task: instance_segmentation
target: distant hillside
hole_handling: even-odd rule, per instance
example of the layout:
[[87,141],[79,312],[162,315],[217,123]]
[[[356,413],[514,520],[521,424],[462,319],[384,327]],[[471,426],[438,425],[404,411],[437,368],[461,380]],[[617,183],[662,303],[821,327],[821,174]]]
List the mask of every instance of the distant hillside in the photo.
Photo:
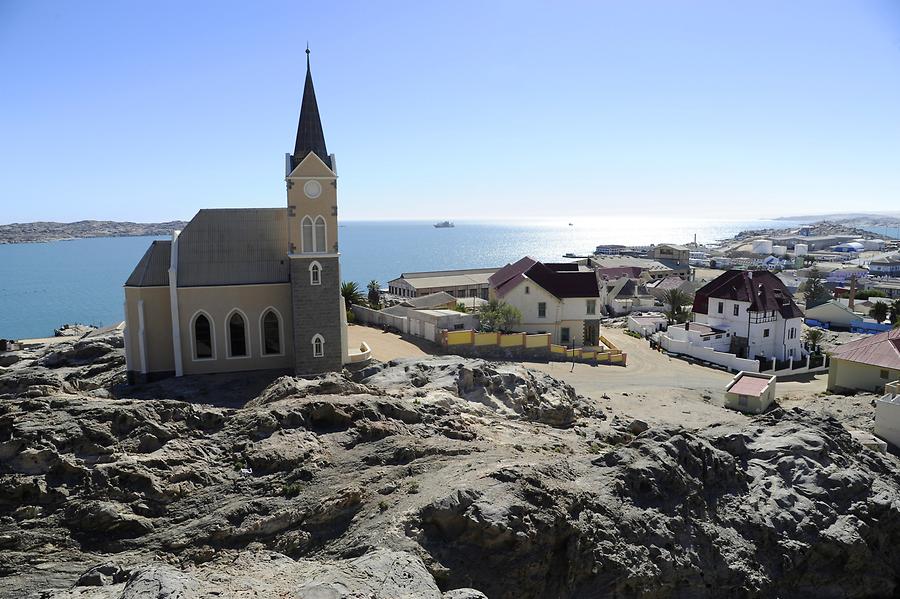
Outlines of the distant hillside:
[[15,223],[0,225],[0,244],[43,242],[82,238],[141,236],[162,236],[171,235],[174,230],[184,228],[187,222],[183,221],[173,221],[161,223],[142,223],[86,220],[69,223],[49,222]]
[[866,213],[847,213],[843,214],[830,214],[808,215],[779,217],[773,220],[788,221],[799,221],[811,224],[827,221],[838,224],[842,224],[850,226],[885,226],[892,227],[900,225],[900,213],[888,213],[884,214]]

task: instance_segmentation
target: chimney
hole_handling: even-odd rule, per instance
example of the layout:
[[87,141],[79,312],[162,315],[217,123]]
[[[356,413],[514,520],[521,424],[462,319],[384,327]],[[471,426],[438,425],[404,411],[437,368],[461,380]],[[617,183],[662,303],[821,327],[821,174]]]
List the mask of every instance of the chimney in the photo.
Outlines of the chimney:
[[856,293],[857,283],[857,277],[855,274],[850,277],[850,288],[849,293],[848,308],[850,311],[854,311],[854,302]]

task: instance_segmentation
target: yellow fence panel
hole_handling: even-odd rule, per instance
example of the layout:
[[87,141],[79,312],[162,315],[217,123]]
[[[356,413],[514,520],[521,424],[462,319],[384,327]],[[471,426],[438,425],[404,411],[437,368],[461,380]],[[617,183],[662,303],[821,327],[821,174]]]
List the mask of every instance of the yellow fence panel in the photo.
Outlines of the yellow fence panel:
[[478,346],[495,345],[499,345],[499,333],[489,332],[491,333],[475,333],[474,338],[474,345]]
[[550,343],[550,334],[535,334],[533,335],[527,335],[525,338],[525,348],[533,348],[548,347]]
[[620,353],[621,354],[614,354],[610,356],[610,361],[613,363],[619,363],[624,362],[624,355]]
[[565,354],[566,352],[566,347],[562,345],[552,344],[551,347],[551,351],[552,353],[561,354]]
[[617,346],[610,341],[604,336],[600,336],[600,340],[607,348],[614,349],[618,349]]
[[525,342],[525,337],[524,333],[516,333],[514,334],[508,334],[500,335],[500,343],[499,343],[501,347],[519,347],[524,346]]
[[447,344],[451,345],[472,344],[473,331],[467,330],[461,331],[447,331]]
[[599,361],[609,361],[610,355],[608,352],[597,352],[596,355],[596,359]]

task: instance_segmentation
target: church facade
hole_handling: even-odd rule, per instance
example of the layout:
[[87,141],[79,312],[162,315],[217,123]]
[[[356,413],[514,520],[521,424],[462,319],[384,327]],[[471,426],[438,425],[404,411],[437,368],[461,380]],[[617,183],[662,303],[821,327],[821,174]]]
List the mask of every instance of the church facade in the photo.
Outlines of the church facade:
[[287,202],[283,208],[203,209],[180,231],[175,231],[171,240],[153,242],[125,283],[125,346],[129,382],[141,382],[172,376],[267,369],[288,369],[299,375],[316,374],[340,369],[348,360],[346,315],[340,289],[337,213],[337,179],[335,157],[327,152],[307,54],[307,69],[294,152],[285,155]]

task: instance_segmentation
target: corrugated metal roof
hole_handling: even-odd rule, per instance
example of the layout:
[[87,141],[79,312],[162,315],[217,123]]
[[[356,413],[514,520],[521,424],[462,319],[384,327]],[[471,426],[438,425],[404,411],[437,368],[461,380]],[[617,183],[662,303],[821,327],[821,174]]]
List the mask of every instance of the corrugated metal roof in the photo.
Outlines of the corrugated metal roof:
[[198,212],[178,237],[178,287],[252,284],[288,282],[289,275],[287,210],[283,208],[255,208],[251,209],[205,209]]
[[889,331],[842,345],[835,349],[832,353],[832,357],[855,362],[887,368],[900,370],[900,328]]
[[169,285],[168,270],[170,265],[171,241],[166,240],[153,241],[125,283],[126,286],[137,287],[165,286]]

